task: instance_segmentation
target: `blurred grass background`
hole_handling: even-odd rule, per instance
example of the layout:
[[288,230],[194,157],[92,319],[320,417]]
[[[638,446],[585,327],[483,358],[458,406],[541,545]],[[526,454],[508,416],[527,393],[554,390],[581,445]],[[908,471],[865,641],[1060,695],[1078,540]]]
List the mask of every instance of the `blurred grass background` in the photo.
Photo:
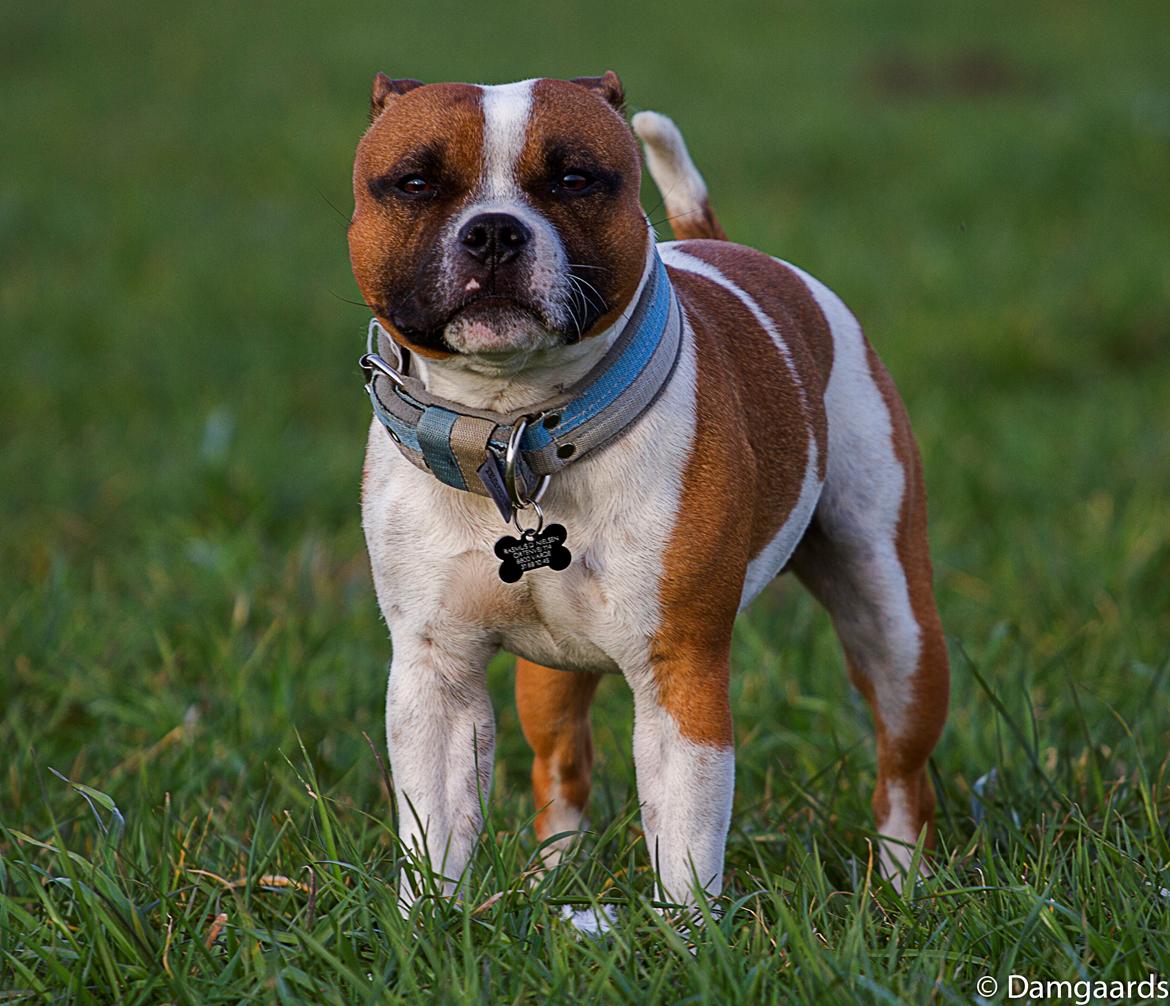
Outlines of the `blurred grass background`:
[[[324,982],[307,1000],[357,999],[303,935],[300,959],[273,932],[310,933],[303,906],[233,903],[227,968],[181,982],[156,963],[166,922],[157,901],[192,865],[235,877],[266,833],[290,872],[313,857],[322,809],[287,760],[312,773],[371,878],[390,874],[381,773],[362,732],[380,749],[387,645],[368,578],[356,502],[368,412],[356,366],[365,328],[345,249],[351,153],[363,129],[372,74],[486,82],[619,71],[631,106],[668,112],[683,129],[729,234],[813,271],[849,301],[900,385],[921,441],[931,495],[937,590],[955,664],[954,713],[935,762],[954,883],[984,883],[997,857],[1014,894],[969,910],[965,933],[940,946],[927,918],[899,952],[880,925],[853,941],[859,903],[810,925],[803,954],[774,912],[751,917],[752,945],[724,972],[685,959],[667,981],[647,963],[624,994],[606,952],[559,937],[544,946],[563,966],[534,977],[500,946],[509,915],[450,958],[363,962],[390,987],[433,994],[472,953],[461,995],[517,999],[587,989],[635,1002],[811,989],[809,996],[942,998],[1009,946],[1053,970],[1109,967],[1122,976],[1166,961],[1170,859],[1166,844],[1170,588],[1170,101],[1165,4],[848,2],[629,7],[553,2],[537,5],[3,3],[0,55],[0,817],[0,982],[17,997],[44,982],[79,999],[265,995],[292,1001],[281,960]],[[800,904],[810,855],[829,884],[852,890],[864,865],[872,768],[867,712],[849,689],[827,619],[796,590],[778,584],[741,622],[736,641],[737,816],[728,860],[733,894],[767,881]],[[85,934],[85,899],[30,880],[67,847],[102,864],[154,933],[134,955],[55,956],[66,931]],[[526,752],[513,711],[506,657],[492,671],[500,731],[494,809],[519,871],[532,848]],[[601,688],[594,820],[604,828],[632,807],[628,698],[617,679]],[[127,824],[114,860],[81,797],[48,769],[109,794]],[[183,902],[194,954],[221,895]],[[1037,904],[1064,891],[1074,925],[1036,930]],[[367,884],[341,882],[331,896],[385,899]],[[974,782],[995,769],[995,804],[972,798]],[[1108,885],[1092,864],[1124,846]],[[1086,829],[1101,843],[1090,862],[1077,860]],[[730,947],[744,930],[735,912],[722,923]],[[854,985],[859,953],[874,986]]]

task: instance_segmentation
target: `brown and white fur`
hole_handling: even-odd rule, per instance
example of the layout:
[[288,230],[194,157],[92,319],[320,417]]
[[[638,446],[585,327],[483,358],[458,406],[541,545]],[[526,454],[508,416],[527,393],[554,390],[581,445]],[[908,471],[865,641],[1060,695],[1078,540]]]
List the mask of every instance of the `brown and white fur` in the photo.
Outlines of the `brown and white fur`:
[[[735,776],[728,654],[734,618],[773,577],[789,567],[828,609],[844,649],[850,676],[873,708],[879,769],[873,803],[885,870],[900,879],[921,836],[932,842],[934,799],[925,766],[947,716],[948,660],[932,593],[923,476],[908,419],[891,380],[845,305],[826,286],[794,267],[724,239],[677,129],[662,116],[644,112],[633,120],[680,240],[657,245],[686,317],[677,370],[653,405],[618,441],[580,460],[553,479],[544,502],[549,518],[568,527],[574,560],[566,571],[539,570],[510,585],[498,579],[491,545],[504,529],[490,500],[447,487],[404,460],[377,421],[370,428],[363,488],[363,520],[378,598],[394,643],[385,716],[403,842],[428,859],[452,894],[477,842],[493,764],[494,721],[485,681],[485,666],[500,648],[517,653],[516,698],[523,730],[535,753],[532,771],[539,838],[581,829],[591,780],[590,703],[602,673],[621,673],[632,690],[635,712],[633,745],[646,845],[666,897],[693,904],[695,884],[719,893]],[[372,123],[356,155],[351,256],[361,291],[391,335],[410,348],[430,391],[470,406],[508,411],[541,401],[584,374],[604,353],[646,275],[654,238],[638,201],[640,163],[615,75],[571,81],[542,80],[492,87],[375,80]],[[466,250],[468,221],[487,211],[515,216],[528,234],[518,258],[484,265]],[[568,272],[579,266],[601,303],[584,308]],[[582,176],[605,183],[581,196],[563,190]],[[404,903],[417,895],[404,877]]]

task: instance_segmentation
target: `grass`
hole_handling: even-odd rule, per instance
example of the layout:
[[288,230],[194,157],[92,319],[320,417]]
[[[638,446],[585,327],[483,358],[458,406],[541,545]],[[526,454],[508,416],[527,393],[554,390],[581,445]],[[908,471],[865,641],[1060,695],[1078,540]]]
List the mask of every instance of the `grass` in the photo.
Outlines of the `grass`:
[[[1170,93],[1164,73],[1163,5],[846,3],[719,8],[683,3],[662,14],[558,2],[472,14],[442,5],[7,5],[0,63],[0,351],[0,1002],[339,1002],[973,1002],[978,976],[1111,980],[1170,974],[1170,715],[1170,521],[1170,198]],[[652,886],[638,828],[630,751],[630,703],[620,679],[603,684],[595,717],[599,763],[591,811],[596,831],[571,865],[532,885],[523,877],[535,854],[526,752],[510,697],[510,658],[490,671],[500,733],[489,823],[463,904],[429,904],[409,923],[397,916],[391,882],[399,863],[381,750],[387,644],[370,585],[358,523],[357,492],[367,414],[355,362],[365,330],[344,253],[349,163],[374,69],[436,81],[593,73],[621,71],[633,106],[666,110],[683,125],[730,234],[810,268],[851,302],[900,384],[921,438],[932,501],[937,590],[954,661],[954,712],[935,760],[942,844],[935,877],[903,898],[870,874],[872,753],[867,713],[847,682],[827,618],[794,587],[780,582],[739,622],[734,651],[738,785],[721,917],[697,932],[693,949],[645,903]],[[557,917],[561,904],[598,896],[626,905],[613,939],[579,940]]]

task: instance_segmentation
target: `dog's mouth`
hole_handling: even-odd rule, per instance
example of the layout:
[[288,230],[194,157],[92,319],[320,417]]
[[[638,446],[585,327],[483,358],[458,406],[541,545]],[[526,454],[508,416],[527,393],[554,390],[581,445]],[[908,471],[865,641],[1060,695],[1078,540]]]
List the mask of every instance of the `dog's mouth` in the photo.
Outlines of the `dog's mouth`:
[[409,301],[387,315],[409,342],[457,354],[480,355],[507,355],[577,342],[605,307],[599,295],[587,300],[582,297],[573,298],[565,306],[560,318],[550,317],[548,307],[512,291],[504,292],[490,288],[468,291],[454,304],[441,313],[430,310],[419,310],[420,304]]
[[404,332],[407,338],[469,356],[506,356],[519,352],[528,352],[563,341],[537,305],[494,291],[484,291],[465,297],[427,332]]
[[525,312],[540,321],[544,320],[540,311],[533,305],[513,297],[493,292],[485,292],[471,295],[463,300],[447,317],[444,327],[462,316],[472,315],[489,317],[494,313]]

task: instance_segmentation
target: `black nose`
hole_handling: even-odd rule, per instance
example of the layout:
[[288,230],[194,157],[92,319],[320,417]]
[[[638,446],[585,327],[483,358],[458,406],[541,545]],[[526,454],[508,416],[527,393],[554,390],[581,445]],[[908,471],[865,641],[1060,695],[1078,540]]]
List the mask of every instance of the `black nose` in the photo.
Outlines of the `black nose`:
[[466,253],[479,262],[494,267],[509,261],[519,255],[532,238],[531,230],[517,218],[509,214],[497,212],[480,214],[472,218],[461,228],[458,237]]

